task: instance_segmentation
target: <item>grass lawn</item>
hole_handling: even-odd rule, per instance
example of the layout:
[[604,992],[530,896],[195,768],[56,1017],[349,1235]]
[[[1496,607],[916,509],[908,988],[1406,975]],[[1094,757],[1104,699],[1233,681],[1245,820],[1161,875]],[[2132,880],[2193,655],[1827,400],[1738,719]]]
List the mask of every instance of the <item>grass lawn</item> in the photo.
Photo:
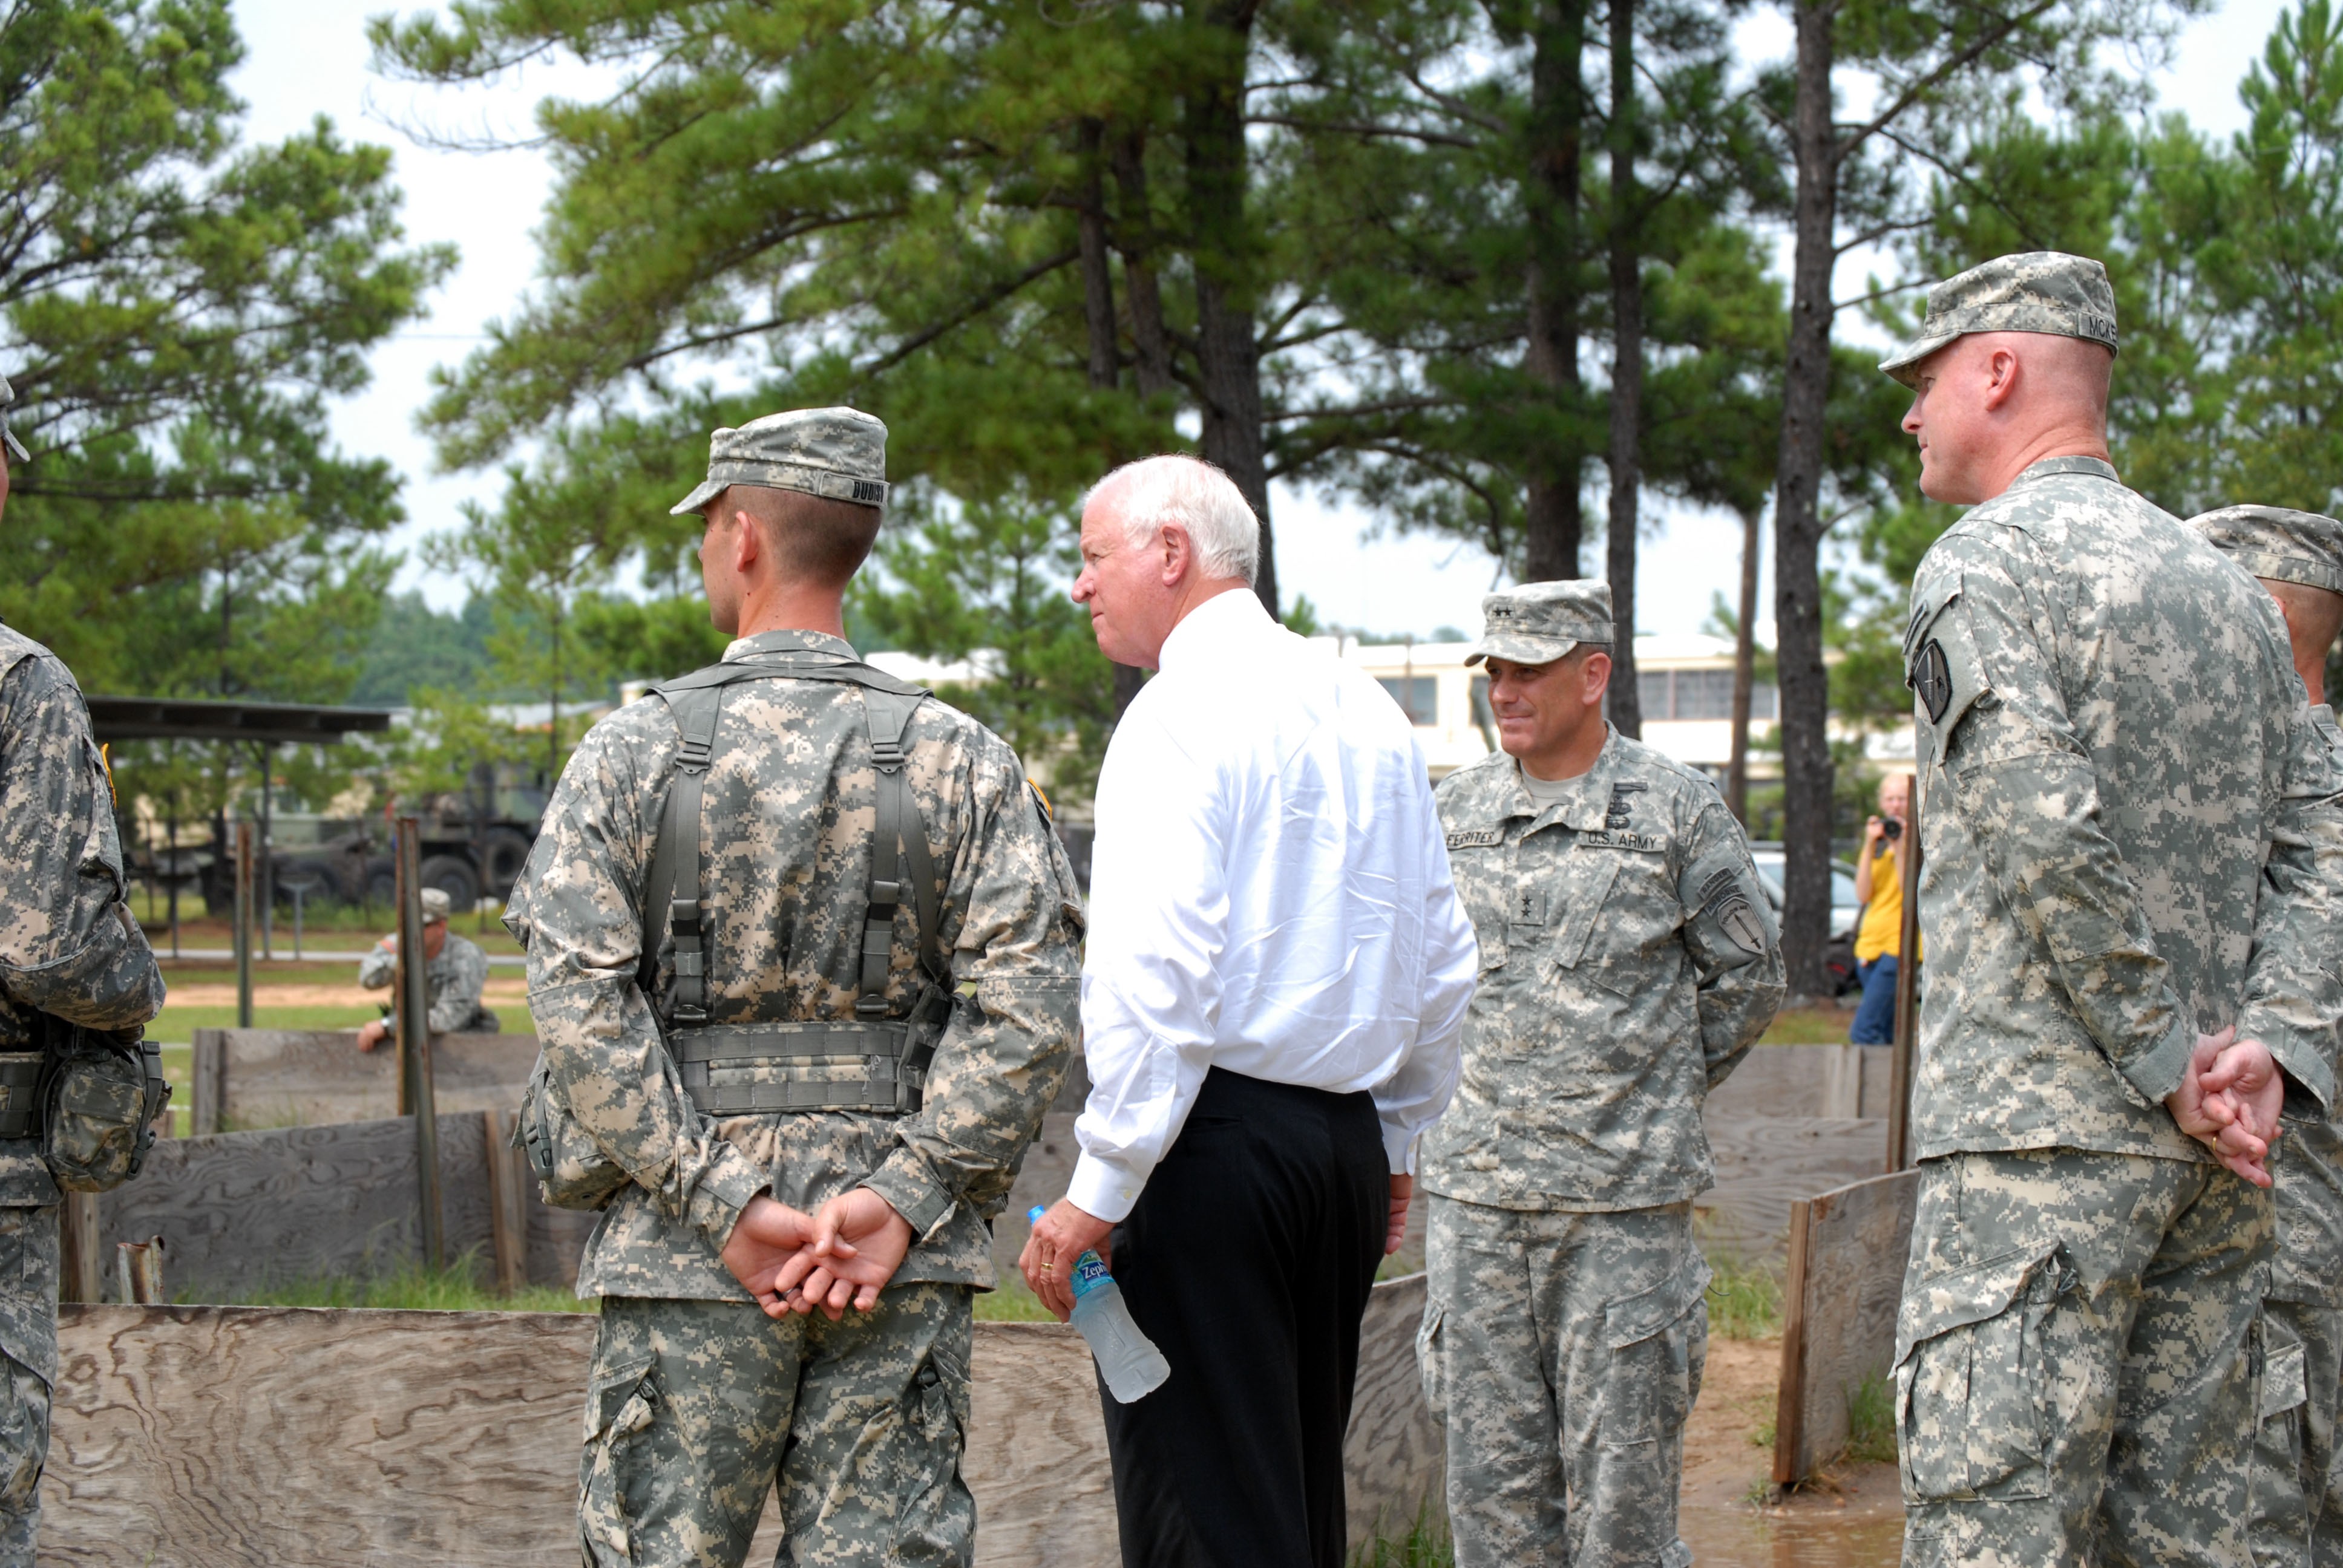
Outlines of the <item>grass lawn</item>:
[[[372,1007],[269,1007],[256,1004],[254,1010],[254,1027],[265,1030],[356,1030],[380,1014]],[[236,1007],[185,1007],[167,1003],[159,1017],[147,1026],[147,1036],[169,1046],[189,1047],[195,1028],[236,1028]]]
[[1845,1044],[1855,1016],[1853,1010],[1826,1006],[1783,1010],[1761,1039],[1759,1044]]
[[[598,1312],[598,1299],[579,1299],[568,1287],[531,1285],[507,1296],[480,1282],[481,1264],[469,1251],[440,1271],[416,1265],[377,1278],[315,1277],[235,1295],[230,1299],[206,1297],[201,1304],[423,1310]],[[175,1292],[174,1300],[194,1304],[197,1297]]]

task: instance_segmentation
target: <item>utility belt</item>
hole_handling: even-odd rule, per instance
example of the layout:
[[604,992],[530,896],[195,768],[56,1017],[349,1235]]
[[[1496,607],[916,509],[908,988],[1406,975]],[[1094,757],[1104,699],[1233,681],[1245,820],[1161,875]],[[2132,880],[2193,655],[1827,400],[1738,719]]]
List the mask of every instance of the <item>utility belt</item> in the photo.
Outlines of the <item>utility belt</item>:
[[46,1014],[35,1014],[42,1050],[0,1052],[0,1140],[37,1139],[55,1181],[69,1191],[100,1192],[136,1176],[154,1141],[153,1122],[160,1116],[172,1091],[162,1072],[158,1045],[137,1031],[105,1031],[86,1029]]
[[774,1112],[851,1111],[909,1115],[920,1111],[928,1070],[950,1015],[951,996],[930,985],[909,1017],[875,1021],[764,1022],[673,1030],[666,1040],[688,1095],[701,1113],[719,1117]]

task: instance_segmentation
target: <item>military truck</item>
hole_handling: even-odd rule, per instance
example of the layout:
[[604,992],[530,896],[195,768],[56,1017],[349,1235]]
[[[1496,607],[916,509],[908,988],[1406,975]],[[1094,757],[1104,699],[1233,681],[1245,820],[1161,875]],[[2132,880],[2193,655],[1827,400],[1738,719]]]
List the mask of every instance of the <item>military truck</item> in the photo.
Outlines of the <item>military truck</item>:
[[[308,905],[364,903],[387,910],[395,898],[396,876],[391,850],[394,817],[415,815],[421,833],[421,882],[447,892],[455,910],[468,912],[484,897],[506,899],[526,863],[543,813],[548,793],[535,779],[499,779],[494,785],[398,801],[384,814],[354,819],[297,812],[277,814],[269,824],[275,902],[289,909],[296,888]],[[217,840],[199,879],[207,906],[215,913],[232,912],[234,898],[233,854],[226,842]]]

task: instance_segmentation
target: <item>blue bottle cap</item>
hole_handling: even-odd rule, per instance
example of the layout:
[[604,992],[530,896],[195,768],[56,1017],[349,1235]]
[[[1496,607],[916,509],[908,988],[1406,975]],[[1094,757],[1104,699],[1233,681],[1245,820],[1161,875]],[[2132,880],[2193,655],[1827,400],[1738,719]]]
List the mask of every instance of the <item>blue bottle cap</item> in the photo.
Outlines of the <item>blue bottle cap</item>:
[[1046,1213],[1046,1209],[1044,1205],[1036,1204],[1030,1209],[1027,1215],[1029,1224],[1038,1222]]

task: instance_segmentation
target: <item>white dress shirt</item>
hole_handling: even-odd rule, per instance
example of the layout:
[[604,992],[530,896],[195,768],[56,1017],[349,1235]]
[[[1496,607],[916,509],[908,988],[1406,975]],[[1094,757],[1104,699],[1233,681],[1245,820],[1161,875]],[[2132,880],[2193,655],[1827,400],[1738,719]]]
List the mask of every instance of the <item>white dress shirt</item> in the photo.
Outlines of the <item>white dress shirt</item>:
[[1099,781],[1081,1016],[1091,1091],[1076,1128],[1081,1151],[1069,1197],[1091,1215],[1120,1221],[1182,1129],[1210,1067],[1338,1093],[1373,1091],[1392,1171],[1412,1171],[1414,1137],[1446,1107],[1458,1078],[1460,1036],[1478,969],[1473,928],[1456,896],[1425,765],[1405,716],[1373,678],[1272,622],[1252,592],[1228,591],[1191,611],[1162,646],[1160,673],[1141,690],[1114,732]]

